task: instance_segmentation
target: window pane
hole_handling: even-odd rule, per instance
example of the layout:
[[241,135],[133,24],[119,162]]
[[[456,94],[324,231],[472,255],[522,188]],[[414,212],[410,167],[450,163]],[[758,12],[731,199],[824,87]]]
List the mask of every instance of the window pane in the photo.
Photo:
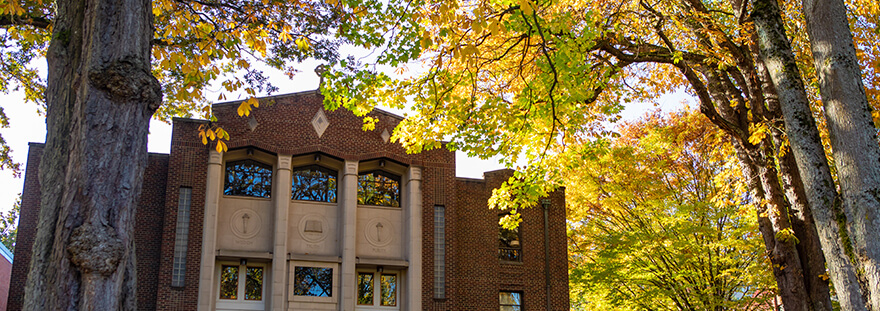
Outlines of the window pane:
[[332,297],[332,282],[333,268],[302,267],[295,267],[294,286],[294,295],[307,296],[328,297]]
[[522,247],[519,234],[519,228],[511,229],[507,229],[499,226],[499,258],[503,260],[514,261],[522,261]]
[[226,164],[226,178],[224,190],[224,195],[251,196],[269,198],[271,193],[272,173],[272,166],[252,160],[232,161]]
[[245,300],[262,300],[263,271],[263,267],[247,267],[246,275],[245,292]]
[[171,286],[178,287],[183,287],[185,278],[186,253],[187,251],[189,218],[192,188],[181,187],[179,190],[179,199],[176,230],[175,235],[174,254],[172,268],[172,282]]
[[224,265],[221,267],[220,286],[220,299],[237,299],[238,282],[239,272],[239,266],[228,266]]
[[296,200],[303,200],[324,202],[335,203],[337,198],[337,172],[317,165],[314,165],[295,169],[292,174],[292,184],[291,199]]
[[400,177],[383,171],[376,171],[358,175],[358,204],[396,207],[400,207]]
[[394,274],[381,274],[381,306],[396,306],[397,281],[396,280],[397,276]]
[[373,273],[358,273],[358,298],[357,303],[361,305],[372,305],[373,303],[374,290],[373,279]]
[[522,306],[521,293],[517,292],[499,292],[500,311],[520,311]]

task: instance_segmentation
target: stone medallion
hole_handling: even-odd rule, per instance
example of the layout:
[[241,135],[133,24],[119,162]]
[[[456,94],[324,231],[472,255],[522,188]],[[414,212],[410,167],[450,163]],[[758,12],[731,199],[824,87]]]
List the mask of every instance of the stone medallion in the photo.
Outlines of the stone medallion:
[[254,211],[250,209],[240,209],[231,216],[230,223],[231,230],[236,237],[243,239],[249,239],[255,236],[260,232],[262,225],[261,217]]
[[390,221],[380,218],[374,218],[368,222],[364,229],[364,235],[367,241],[372,245],[378,247],[385,246],[393,242],[396,233],[394,228]]
[[318,243],[323,241],[327,237],[329,230],[328,221],[322,215],[316,214],[310,214],[303,216],[299,223],[298,230],[301,237],[306,241],[312,243]]

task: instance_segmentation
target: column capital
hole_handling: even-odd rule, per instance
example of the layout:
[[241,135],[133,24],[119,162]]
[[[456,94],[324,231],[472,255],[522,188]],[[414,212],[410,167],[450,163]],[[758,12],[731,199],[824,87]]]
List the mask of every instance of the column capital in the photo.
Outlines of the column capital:
[[410,181],[421,181],[422,179],[422,170],[420,167],[410,166],[407,172],[407,179]]
[[222,153],[218,152],[214,150],[209,150],[209,155],[208,164],[221,164],[222,162]]
[[277,169],[280,170],[291,170],[291,162],[292,156],[290,155],[281,155],[279,154],[277,158]]
[[344,166],[344,175],[357,175],[358,173],[358,167],[359,163],[358,161],[354,161],[346,160]]

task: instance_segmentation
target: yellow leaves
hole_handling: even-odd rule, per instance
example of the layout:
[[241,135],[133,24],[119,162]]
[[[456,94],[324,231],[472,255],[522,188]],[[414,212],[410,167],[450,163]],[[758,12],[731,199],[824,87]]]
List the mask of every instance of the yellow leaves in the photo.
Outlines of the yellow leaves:
[[251,106],[255,107],[259,107],[259,101],[255,98],[257,97],[251,97],[241,103],[237,109],[237,112],[239,116],[249,116],[251,110],[252,110]]
[[209,141],[217,140],[217,143],[214,149],[218,152],[224,152],[228,151],[228,145],[222,140],[229,140],[229,134],[223,129],[221,127],[215,126],[212,128],[208,125],[204,124],[199,127],[199,132],[198,134],[201,139],[203,145],[207,145]]
[[309,38],[301,37],[295,40],[295,43],[299,49],[304,50],[309,50],[310,48],[310,43],[308,39]]
[[287,42],[294,39],[292,37],[290,34],[291,30],[290,26],[285,24],[282,28],[282,29],[279,35],[280,35],[281,40],[286,43]]
[[379,120],[375,118],[367,116],[363,118],[363,122],[362,129],[364,131],[371,131],[375,130],[376,125]]
[[748,139],[749,143],[754,145],[758,145],[766,136],[769,131],[769,129],[766,123],[751,123],[749,129],[750,135]]
[[534,13],[531,1],[527,0],[518,0],[519,5],[521,10],[522,10],[523,14],[530,16]]

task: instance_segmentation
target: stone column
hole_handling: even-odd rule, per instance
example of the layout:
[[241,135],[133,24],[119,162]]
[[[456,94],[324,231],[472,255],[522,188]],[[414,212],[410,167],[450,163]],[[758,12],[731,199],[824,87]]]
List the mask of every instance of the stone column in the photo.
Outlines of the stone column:
[[338,309],[344,311],[354,310],[357,293],[356,282],[356,245],[357,211],[357,190],[358,162],[345,160],[342,182],[340,184],[338,200],[342,213],[340,226],[341,230],[341,245],[342,261],[339,276],[340,276],[341,292],[339,299]]
[[291,155],[278,155],[273,193],[274,213],[275,218],[274,225],[275,230],[273,251],[272,272],[272,289],[271,294],[272,310],[278,311],[287,310],[287,264],[288,220],[291,192]]
[[407,257],[409,261],[409,267],[406,276],[406,298],[404,302],[405,310],[421,310],[422,266],[422,241],[423,237],[422,226],[422,202],[421,181],[422,179],[421,168],[417,167],[410,167],[407,173],[406,200],[405,222],[408,227],[408,241],[406,245]]
[[202,240],[202,251],[199,274],[198,306],[198,310],[214,310],[215,299],[213,294],[216,256],[216,238],[217,216],[223,178],[222,173],[222,153],[211,150],[209,154],[207,173],[205,206],[204,209],[204,218]]

